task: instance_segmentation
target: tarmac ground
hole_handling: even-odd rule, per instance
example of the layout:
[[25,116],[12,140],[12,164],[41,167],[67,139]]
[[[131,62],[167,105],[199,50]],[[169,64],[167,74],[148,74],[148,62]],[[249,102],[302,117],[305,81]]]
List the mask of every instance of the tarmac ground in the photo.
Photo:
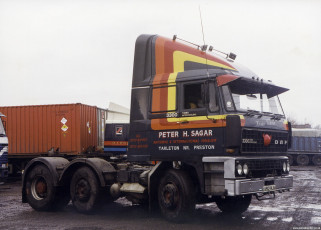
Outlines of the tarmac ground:
[[104,207],[97,213],[90,215],[81,214],[75,211],[71,203],[62,211],[58,212],[38,212],[34,210],[27,204],[21,202],[21,181],[9,182],[0,186],[0,229],[66,229],[64,230],[93,229],[97,230],[104,229],[194,229],[247,229],[267,229],[271,230],[280,229],[321,229],[321,167],[313,166],[303,167],[293,166],[291,173],[294,177],[294,188],[289,192],[275,194],[277,199],[271,200],[258,201],[253,197],[252,202],[248,210],[241,215],[237,216],[231,216],[220,212],[215,203],[197,205],[193,218],[182,224],[170,223],[158,214],[151,214],[145,209],[138,205],[133,205],[124,198],[120,198],[115,202]]

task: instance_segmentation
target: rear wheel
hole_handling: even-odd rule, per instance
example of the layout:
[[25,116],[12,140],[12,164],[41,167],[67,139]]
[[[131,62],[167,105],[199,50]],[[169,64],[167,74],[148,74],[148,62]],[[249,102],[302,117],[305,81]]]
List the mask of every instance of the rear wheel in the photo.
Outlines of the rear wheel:
[[186,220],[195,208],[195,196],[194,187],[190,177],[186,172],[172,169],[169,169],[166,173],[161,180],[158,189],[158,200],[161,212],[165,218],[171,221],[180,222]]
[[77,169],[73,175],[70,186],[70,193],[73,205],[80,212],[87,213],[91,212],[101,205],[100,198],[101,190],[98,179],[94,173],[90,168],[86,167],[82,167]]
[[312,159],[313,164],[317,166],[321,166],[321,155],[314,155]]
[[238,196],[232,197],[228,196],[224,198],[220,197],[216,200],[216,203],[218,207],[222,212],[239,214],[242,213],[247,210],[251,202],[252,195],[244,195],[242,196]]
[[46,211],[58,209],[62,208],[70,201],[68,193],[67,196],[62,189],[63,188],[58,188],[54,186],[54,182],[50,170],[46,166],[42,165],[37,165],[29,172],[26,178],[26,193],[28,202],[31,207],[38,211]]
[[305,166],[309,164],[309,158],[308,156],[304,154],[299,154],[301,155],[298,155],[296,160],[298,165],[303,166]]

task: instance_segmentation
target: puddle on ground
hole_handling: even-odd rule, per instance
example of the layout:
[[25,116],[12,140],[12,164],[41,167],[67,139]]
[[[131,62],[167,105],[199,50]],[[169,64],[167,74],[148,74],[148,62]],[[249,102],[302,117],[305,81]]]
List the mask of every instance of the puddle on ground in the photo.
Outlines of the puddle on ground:
[[291,217],[287,218],[283,218],[282,221],[287,222],[292,222],[293,220],[293,218]]
[[268,217],[267,220],[270,221],[275,221],[279,218],[277,217]]
[[255,207],[249,207],[250,210],[257,211],[272,212],[282,212],[286,210],[283,209],[271,207],[261,207],[257,206]]
[[312,217],[311,219],[311,223],[314,224],[321,224],[321,217]]

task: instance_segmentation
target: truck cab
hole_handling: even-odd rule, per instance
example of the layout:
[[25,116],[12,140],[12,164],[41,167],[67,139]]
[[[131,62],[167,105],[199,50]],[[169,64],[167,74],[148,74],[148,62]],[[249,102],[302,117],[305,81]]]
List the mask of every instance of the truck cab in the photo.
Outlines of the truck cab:
[[[289,162],[286,154],[290,141],[290,125],[286,119],[278,96],[288,90],[273,83],[259,78],[256,74],[228,58],[224,59],[195,47],[156,35],[142,35],[137,39],[136,46],[132,92],[130,131],[128,157],[132,161],[149,161],[172,162],[188,171],[194,182],[194,186],[199,188],[198,193],[208,197],[217,197],[219,204],[227,201],[229,197],[242,197],[254,194],[258,197],[276,191],[285,191],[293,187],[293,179],[289,172]],[[222,201],[221,196],[228,197]]]
[[0,183],[4,183],[6,180],[8,176],[8,139],[6,135],[5,128],[4,123],[3,125],[2,117],[4,117],[4,116],[1,112],[0,115],[0,167]]
[[[67,205],[70,199],[77,210],[86,214],[105,202],[125,197],[133,203],[148,205],[149,209],[159,208],[166,219],[173,221],[187,220],[197,203],[215,202],[222,212],[242,213],[248,209],[253,195],[258,199],[274,198],[276,192],[285,192],[293,187],[293,178],[289,173],[289,163],[286,153],[290,144],[291,128],[284,115],[278,96],[288,90],[261,79],[251,71],[235,63],[230,57],[224,58],[209,53],[204,47],[194,46],[156,35],[141,35],[136,40],[132,86],[128,146],[126,154],[119,154],[125,147],[127,139],[119,139],[128,128],[115,123],[111,128],[106,127],[106,132],[113,132],[115,136],[107,134],[106,150],[116,153],[122,157],[104,157],[99,155],[77,158],[70,161],[61,157],[38,157],[29,162],[24,171],[22,186],[22,200],[29,203],[33,208],[40,211],[62,208]],[[127,154],[127,160],[122,156]]]

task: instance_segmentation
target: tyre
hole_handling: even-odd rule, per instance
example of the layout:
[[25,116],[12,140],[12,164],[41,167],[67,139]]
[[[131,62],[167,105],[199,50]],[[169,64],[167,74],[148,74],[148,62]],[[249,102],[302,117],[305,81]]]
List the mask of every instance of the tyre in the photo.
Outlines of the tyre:
[[301,166],[305,166],[309,164],[309,157],[307,155],[301,154],[299,155],[298,155],[296,160],[297,164]]
[[216,203],[218,207],[222,212],[229,213],[240,214],[247,210],[251,202],[252,195],[242,195],[244,196],[240,196],[230,197],[228,196],[224,198],[220,197],[216,200]]
[[95,174],[90,168],[86,167],[82,167],[77,169],[73,175],[71,180],[70,189],[70,194],[72,202],[77,211],[84,213],[89,213],[100,207],[101,203],[100,200],[101,194],[101,190],[99,182]]
[[312,159],[313,164],[317,166],[321,166],[321,155],[314,155]]
[[29,172],[26,178],[26,189],[27,201],[32,208],[38,211],[48,211],[53,209],[56,207],[55,205],[56,187],[54,187],[52,175],[47,167],[43,165],[37,165]]
[[190,177],[186,172],[172,169],[169,169],[162,178],[159,185],[158,190],[158,201],[160,209],[162,214],[167,220],[177,222],[181,222],[187,219],[192,212],[194,211],[195,207],[195,189],[192,182]]

